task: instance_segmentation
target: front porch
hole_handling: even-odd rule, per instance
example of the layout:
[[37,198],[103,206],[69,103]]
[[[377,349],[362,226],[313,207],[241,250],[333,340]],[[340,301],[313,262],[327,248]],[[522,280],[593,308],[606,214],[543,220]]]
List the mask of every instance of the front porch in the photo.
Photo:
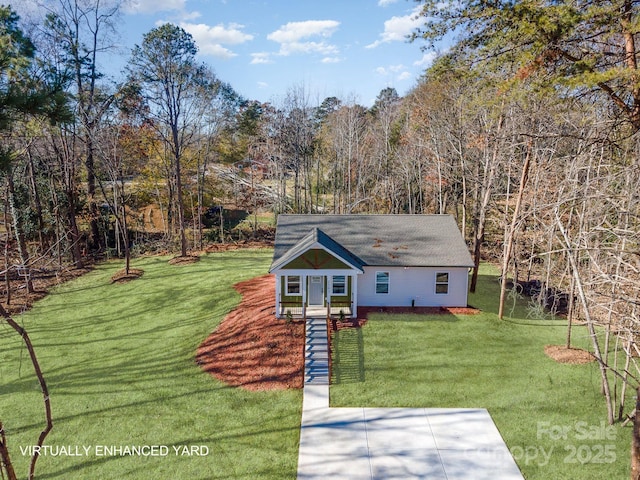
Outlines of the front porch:
[[322,317],[333,318],[340,318],[342,314],[346,318],[351,318],[353,310],[351,302],[337,305],[330,304],[326,306],[312,306],[304,305],[300,302],[279,302],[279,309],[276,316],[280,318],[287,317],[289,311],[293,319]]
[[284,317],[301,318],[324,317],[328,318],[353,317],[357,316],[357,274],[351,271],[341,271],[323,272],[319,275],[317,271],[308,273],[298,272],[287,272],[287,274],[276,274],[276,316],[280,318]]
[[285,317],[306,318],[311,316],[338,317],[342,315],[352,317],[357,316],[357,279],[364,273],[362,261],[354,256],[318,228],[313,228],[305,237],[287,246],[280,256],[276,254],[270,270],[276,277],[276,314],[278,318]]

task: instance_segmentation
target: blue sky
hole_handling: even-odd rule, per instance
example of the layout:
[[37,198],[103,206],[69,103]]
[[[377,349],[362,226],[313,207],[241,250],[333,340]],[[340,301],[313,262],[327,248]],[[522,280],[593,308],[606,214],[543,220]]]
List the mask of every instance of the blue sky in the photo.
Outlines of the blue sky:
[[211,66],[218,76],[246,98],[276,102],[292,87],[304,86],[311,95],[320,99],[331,96],[355,100],[365,105],[371,105],[382,88],[391,86],[402,96],[412,87],[434,56],[421,51],[420,42],[408,43],[406,37],[417,24],[416,15],[419,4],[410,0],[130,0],[123,17],[127,30],[126,40],[128,44],[141,43],[143,33],[163,22],[173,22],[192,34],[199,48],[199,58]]
[[[407,43],[406,36],[419,24],[415,17],[421,5],[412,0],[126,0],[119,23],[120,41],[125,49],[141,43],[143,34],[166,21],[177,24],[192,34],[199,48],[199,59],[212,67],[219,78],[228,83],[245,98],[276,103],[293,87],[305,86],[313,101],[335,96],[370,106],[382,88],[394,87],[401,96],[409,91],[433,58],[433,54],[421,51],[421,42]],[[125,53],[122,59],[114,59],[107,62],[111,69],[127,58]],[[47,4],[56,0],[44,0]]]

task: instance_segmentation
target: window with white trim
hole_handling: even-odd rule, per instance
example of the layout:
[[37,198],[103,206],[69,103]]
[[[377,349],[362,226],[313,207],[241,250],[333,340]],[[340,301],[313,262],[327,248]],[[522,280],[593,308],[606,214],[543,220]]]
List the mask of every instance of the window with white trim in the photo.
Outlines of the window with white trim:
[[436,294],[448,294],[449,286],[449,272],[436,272],[435,291]]
[[334,275],[332,278],[332,295],[346,295],[346,275]]
[[376,279],[375,290],[376,294],[389,294],[389,272],[381,271],[376,273]]
[[297,296],[301,295],[301,280],[300,276],[286,276],[286,294],[290,296]]

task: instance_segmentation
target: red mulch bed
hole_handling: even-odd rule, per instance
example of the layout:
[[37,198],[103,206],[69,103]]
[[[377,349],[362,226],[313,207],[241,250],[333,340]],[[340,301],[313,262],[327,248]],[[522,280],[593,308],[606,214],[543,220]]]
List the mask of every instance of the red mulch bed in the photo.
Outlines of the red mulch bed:
[[554,345],[548,345],[544,347],[545,354],[554,360],[559,363],[572,364],[584,364],[594,362],[595,358],[590,352],[577,348],[567,348],[566,346]]
[[50,289],[55,286],[76,278],[82,276],[93,268],[87,259],[88,265],[84,268],[66,268],[56,273],[53,271],[44,273],[35,269],[33,276],[33,281],[34,293],[27,293],[25,281],[18,279],[13,279],[10,281],[11,301],[9,305],[6,302],[7,295],[4,278],[0,286],[0,302],[7,312],[12,315],[21,313],[30,309],[35,302],[45,297]]
[[[284,319],[275,319],[275,283],[273,275],[264,275],[235,285],[236,290],[243,296],[240,305],[225,317],[218,327],[197,349],[196,361],[204,370],[225,383],[251,390],[265,390],[303,388],[305,327],[301,319],[289,323]],[[472,308],[395,307],[391,308],[369,307],[358,307],[359,318],[335,322],[334,329],[359,328],[366,323],[369,312],[436,314],[473,314],[479,311]]]
[[111,283],[126,283],[139,278],[145,273],[142,269],[138,269],[130,268],[127,274],[125,269],[120,270],[114,274],[111,278]]
[[478,314],[480,310],[470,307],[358,307],[358,315],[365,318],[371,313],[405,314],[412,313],[426,315],[442,314],[463,315],[469,315]]
[[242,387],[249,390],[264,390],[302,388],[304,363],[304,324],[301,320],[288,323],[285,319],[275,319],[275,283],[273,275],[266,275],[236,284],[235,288],[243,297],[239,306],[225,317],[219,326],[198,348],[196,361],[206,371],[229,385]]
[[200,257],[196,255],[187,255],[185,256],[178,256],[173,258],[169,260],[169,264],[174,265],[182,265],[195,263],[199,261]]
[[208,245],[205,250],[207,253],[226,251],[231,251],[250,248],[264,248],[273,247],[273,241],[267,240],[246,240],[244,241],[236,242],[232,243],[220,244],[219,243]]

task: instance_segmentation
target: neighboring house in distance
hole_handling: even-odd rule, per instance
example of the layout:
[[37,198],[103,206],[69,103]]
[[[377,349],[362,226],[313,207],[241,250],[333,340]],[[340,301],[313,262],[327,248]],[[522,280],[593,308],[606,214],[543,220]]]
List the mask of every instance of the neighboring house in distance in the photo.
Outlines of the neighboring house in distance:
[[356,316],[358,306],[377,307],[399,307],[424,306],[467,307],[468,273],[473,264],[470,254],[453,217],[449,215],[293,215],[283,214],[278,217],[273,260],[269,272],[275,274],[276,286],[276,316],[281,317],[290,312],[295,316],[338,314],[341,310],[347,316]]

